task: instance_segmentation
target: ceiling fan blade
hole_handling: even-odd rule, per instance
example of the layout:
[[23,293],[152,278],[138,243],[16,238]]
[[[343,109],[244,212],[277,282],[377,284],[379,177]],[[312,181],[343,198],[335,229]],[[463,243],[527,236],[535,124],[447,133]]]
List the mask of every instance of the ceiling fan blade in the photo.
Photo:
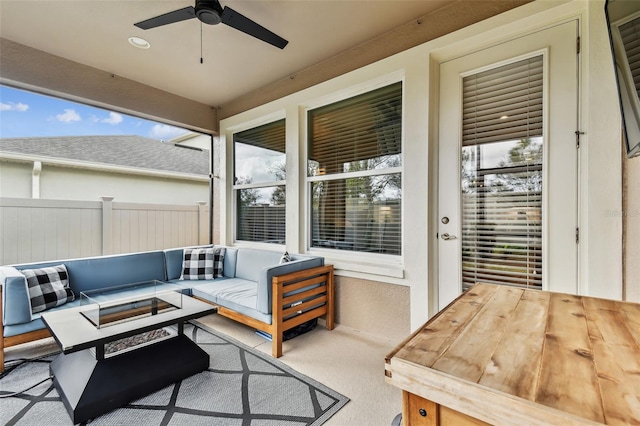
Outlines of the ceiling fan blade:
[[279,48],[282,49],[288,44],[288,41],[279,36],[236,11],[225,5],[221,17],[222,23],[232,27],[254,37]]
[[191,19],[196,17],[195,10],[196,9],[192,6],[166,13],[162,15],[133,24],[137,27],[145,30],[169,24],[186,20]]

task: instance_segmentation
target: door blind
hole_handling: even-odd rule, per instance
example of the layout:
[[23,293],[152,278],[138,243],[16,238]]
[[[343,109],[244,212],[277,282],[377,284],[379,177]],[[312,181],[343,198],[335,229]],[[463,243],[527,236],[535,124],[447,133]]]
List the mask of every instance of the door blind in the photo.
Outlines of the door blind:
[[540,56],[500,67],[463,78],[462,196],[462,276],[465,289],[478,282],[541,288],[542,282],[542,173],[543,62]]
[[542,55],[463,78],[463,146],[518,139],[542,135],[542,104],[543,66]]

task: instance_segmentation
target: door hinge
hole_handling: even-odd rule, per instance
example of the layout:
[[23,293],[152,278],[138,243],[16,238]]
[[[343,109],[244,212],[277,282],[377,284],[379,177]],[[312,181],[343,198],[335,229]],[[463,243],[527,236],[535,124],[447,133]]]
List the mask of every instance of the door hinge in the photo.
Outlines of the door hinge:
[[576,227],[576,243],[579,243],[579,227]]
[[580,148],[580,136],[585,134],[583,133],[585,132],[581,132],[578,130],[577,129],[574,133],[576,137],[576,147],[579,148]]
[[576,43],[577,54],[580,54],[581,50],[581,39],[578,35]]

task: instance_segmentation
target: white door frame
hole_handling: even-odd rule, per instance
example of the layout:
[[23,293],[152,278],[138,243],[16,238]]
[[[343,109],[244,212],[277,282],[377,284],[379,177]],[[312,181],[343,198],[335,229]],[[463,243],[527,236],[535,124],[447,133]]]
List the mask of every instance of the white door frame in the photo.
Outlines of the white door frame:
[[[460,84],[462,76],[482,71],[484,67],[492,67],[540,54],[544,56],[545,68],[545,139],[543,180],[545,198],[551,195],[564,201],[568,199],[575,213],[567,215],[556,207],[559,203],[543,203],[543,248],[544,264],[543,281],[544,289],[573,293],[578,292],[578,246],[570,244],[578,224],[578,154],[570,138],[573,131],[578,130],[579,93],[580,89],[578,75],[579,64],[574,42],[566,38],[578,37],[579,21],[573,20],[503,42],[496,46],[490,46],[449,61],[440,61],[437,68],[447,65],[447,73],[440,76],[440,81],[449,81],[448,86]],[[442,309],[460,293],[460,239],[444,241],[440,237],[435,245],[438,256],[438,272],[433,275],[437,278],[438,309]],[[452,144],[452,140],[459,144],[460,117],[457,113],[446,114],[439,113],[438,127],[448,129],[448,133],[442,135],[447,144],[439,148],[437,157],[447,165],[445,170],[440,163],[437,179],[437,193],[442,193],[443,186],[456,187],[455,182],[444,184],[442,179],[448,180],[446,171],[459,172],[459,153]],[[461,224],[458,220],[460,209],[459,188],[454,194],[450,191],[438,201],[438,207],[435,211],[435,228],[438,236],[445,232],[460,236]],[[567,102],[568,97],[550,95],[549,58],[553,53],[553,67],[562,67],[562,79],[573,79],[575,97]],[[554,248],[558,254],[569,252],[564,264],[555,257],[549,257],[549,222],[553,226],[553,235],[563,234],[562,249]],[[575,110],[575,116],[571,117],[571,130],[564,126],[556,126],[550,118],[550,109],[557,111]],[[437,104],[445,112],[454,110],[461,105],[460,93],[454,91]],[[549,166],[549,137],[557,141],[562,132],[563,148],[557,148],[557,143],[553,149],[554,168]],[[576,159],[574,164],[568,165],[569,173],[565,172],[564,167],[556,166],[558,157]],[[550,182],[565,181],[571,179],[570,185],[559,194],[556,188],[560,185],[550,186]],[[451,216],[450,224],[442,224],[440,220],[443,215]],[[564,86],[552,81],[554,95]],[[546,47],[557,41],[562,44],[562,54],[559,46]],[[489,53],[492,59],[485,60],[484,55]],[[555,68],[555,75],[559,75],[560,68]],[[450,259],[456,256],[455,265]],[[561,133],[555,127],[563,127]],[[508,53],[502,54],[502,49],[506,49]],[[442,143],[439,136],[436,144]],[[459,183],[459,173],[456,178]]]

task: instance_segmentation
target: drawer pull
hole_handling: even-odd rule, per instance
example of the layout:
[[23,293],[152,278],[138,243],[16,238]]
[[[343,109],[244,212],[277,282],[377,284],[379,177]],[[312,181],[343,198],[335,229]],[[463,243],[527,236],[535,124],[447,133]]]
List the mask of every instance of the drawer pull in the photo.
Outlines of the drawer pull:
[[423,417],[426,417],[427,416],[427,412],[424,408],[420,408],[419,410],[419,414]]

